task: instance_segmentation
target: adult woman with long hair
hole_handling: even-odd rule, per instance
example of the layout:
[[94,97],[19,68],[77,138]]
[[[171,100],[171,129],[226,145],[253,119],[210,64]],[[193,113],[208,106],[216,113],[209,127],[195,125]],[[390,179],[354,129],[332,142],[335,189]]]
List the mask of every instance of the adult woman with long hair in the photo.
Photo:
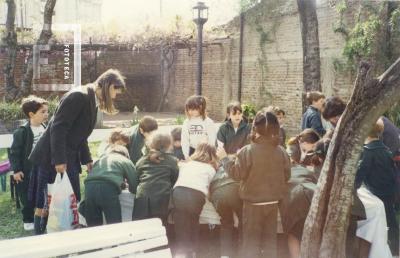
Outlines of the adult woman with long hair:
[[124,77],[116,70],[110,69],[100,75],[95,82],[81,87],[76,88],[68,92],[62,97],[53,117],[50,121],[46,130],[41,137],[30,155],[30,159],[34,165],[33,175],[30,185],[30,196],[33,201],[36,208],[34,220],[36,234],[43,234],[47,223],[42,217],[47,218],[41,214],[47,200],[47,184],[54,182],[57,173],[64,173],[66,172],[71,182],[72,187],[78,201],[80,200],[80,189],[79,174],[81,171],[81,164],[87,166],[88,172],[90,172],[93,165],[92,160],[87,141],[95,126],[98,109],[109,114],[115,114],[118,112],[114,106],[114,100],[118,94],[120,94],[125,87]]

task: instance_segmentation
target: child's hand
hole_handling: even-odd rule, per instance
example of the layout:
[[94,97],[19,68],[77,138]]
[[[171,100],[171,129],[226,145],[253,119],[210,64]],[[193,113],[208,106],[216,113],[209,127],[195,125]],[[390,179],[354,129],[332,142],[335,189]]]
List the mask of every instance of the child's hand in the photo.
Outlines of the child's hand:
[[20,171],[18,172],[13,174],[13,178],[16,182],[17,183],[22,182],[24,177],[24,175],[22,171]]
[[221,160],[226,157],[227,157],[227,154],[224,148],[222,147],[218,147],[217,150],[217,157]]

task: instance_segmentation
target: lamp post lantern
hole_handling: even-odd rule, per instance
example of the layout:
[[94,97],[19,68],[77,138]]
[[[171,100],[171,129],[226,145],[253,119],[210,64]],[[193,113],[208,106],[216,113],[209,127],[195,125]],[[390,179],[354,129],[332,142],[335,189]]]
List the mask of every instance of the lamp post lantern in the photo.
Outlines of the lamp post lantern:
[[196,95],[201,95],[202,93],[202,34],[203,26],[208,19],[208,7],[203,3],[205,2],[198,2],[196,6],[193,7],[193,21],[196,23],[198,32],[197,45],[197,70],[196,91]]

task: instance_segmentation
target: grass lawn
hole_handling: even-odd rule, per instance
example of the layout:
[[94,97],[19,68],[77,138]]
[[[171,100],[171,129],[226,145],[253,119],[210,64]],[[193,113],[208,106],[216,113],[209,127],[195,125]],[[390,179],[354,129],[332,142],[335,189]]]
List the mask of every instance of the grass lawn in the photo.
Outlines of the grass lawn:
[[[0,239],[7,239],[28,236],[33,235],[32,231],[28,232],[23,230],[22,216],[21,211],[18,209],[16,207],[15,201],[12,200],[10,190],[9,177],[7,174],[7,191],[4,192],[0,189]],[[101,142],[94,142],[88,144],[91,151],[93,159],[97,159],[97,149],[100,143]],[[81,189],[82,197],[83,199],[84,189],[83,181],[86,177],[86,168],[84,165],[82,168],[83,173],[80,175],[81,181]],[[6,149],[0,149],[0,161],[8,159]]]

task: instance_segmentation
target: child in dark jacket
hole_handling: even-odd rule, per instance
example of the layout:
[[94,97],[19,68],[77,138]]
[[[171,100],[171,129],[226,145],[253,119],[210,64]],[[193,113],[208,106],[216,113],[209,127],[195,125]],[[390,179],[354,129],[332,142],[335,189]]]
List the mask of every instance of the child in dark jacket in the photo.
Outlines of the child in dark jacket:
[[367,187],[369,191],[381,199],[385,206],[386,218],[389,229],[389,245],[393,254],[398,254],[399,244],[399,228],[394,208],[394,199],[396,191],[396,172],[393,159],[392,158],[392,154],[379,138],[384,130],[382,120],[378,120],[369,133],[365,143],[363,152],[361,156],[359,165],[355,181],[355,185],[358,189],[363,184]]
[[131,161],[135,164],[143,155],[143,148],[145,145],[145,140],[148,139],[151,133],[152,132],[158,129],[158,125],[156,119],[150,116],[144,116],[140,121],[138,125],[133,126],[130,130],[131,131],[130,136],[130,142],[128,148]]
[[323,126],[321,118],[321,113],[323,110],[324,105],[325,101],[325,96],[320,92],[316,91],[312,91],[307,93],[307,101],[309,105],[305,113],[303,114],[301,128],[303,130],[309,128],[311,128],[315,130],[321,137],[324,136],[324,135],[326,131]]
[[119,195],[121,192],[121,187],[124,183],[125,178],[128,181],[130,193],[134,193],[137,185],[136,177],[136,169],[129,157],[128,150],[123,145],[112,145],[107,148],[105,155],[104,155],[94,163],[92,171],[88,175],[85,181],[85,201],[84,212],[86,220],[88,226],[97,226],[103,224],[103,219],[102,212],[104,214],[107,224],[118,223],[122,221]]
[[[221,218],[220,242],[221,250],[221,256],[232,257],[238,244],[237,232],[234,229],[234,215],[236,214],[239,220],[239,227],[241,224],[242,202],[239,196],[239,182],[229,177],[222,166],[220,166],[210,185],[210,199]],[[219,129],[217,136],[217,140],[219,147],[224,149],[228,155],[235,155],[244,146],[249,143],[250,126],[243,119],[242,109],[239,102],[231,102],[227,108],[227,121],[224,122]]]
[[[30,96],[22,100],[22,108],[23,112],[27,117],[29,121],[14,131],[13,142],[9,153],[9,157],[12,169],[14,172],[13,178],[17,183],[17,190],[19,193],[20,202],[22,203],[22,211],[24,226],[24,230],[33,230],[34,228],[33,221],[34,223],[34,206],[32,202],[28,201],[28,190],[31,174],[32,165],[28,158],[32,149],[35,145],[45,129],[44,123],[48,117],[48,103],[44,99],[34,96]],[[37,214],[37,216],[41,216],[41,214]]]
[[171,136],[167,134],[158,133],[151,136],[151,141],[149,145],[150,152],[141,158],[137,163],[137,183],[136,196],[133,214],[133,220],[157,217],[161,219],[164,225],[167,225],[168,207],[169,201],[172,188],[178,177],[179,168],[178,167],[177,160],[170,151],[171,151],[172,143]]
[[243,201],[243,225],[242,246],[240,256],[244,258],[267,257],[277,257],[277,223],[278,203],[283,197],[287,190],[287,182],[290,176],[290,163],[289,158],[283,148],[279,146],[279,124],[276,117],[273,113],[259,111],[256,116],[253,123],[252,134],[252,143],[242,148],[234,160],[229,160],[224,149],[218,148],[218,156],[222,161],[227,172],[233,179],[241,181],[239,192],[240,196]]
[[173,153],[175,157],[179,160],[185,160],[185,158],[182,150],[181,139],[182,129],[178,127],[176,128],[175,128],[171,131],[171,135],[173,144]]

